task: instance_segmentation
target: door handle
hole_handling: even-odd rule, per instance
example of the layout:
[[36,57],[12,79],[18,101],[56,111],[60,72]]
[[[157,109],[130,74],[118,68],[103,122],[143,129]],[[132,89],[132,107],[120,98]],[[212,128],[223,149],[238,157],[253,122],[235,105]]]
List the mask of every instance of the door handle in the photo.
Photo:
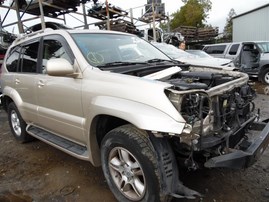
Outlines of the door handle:
[[39,80],[38,85],[38,87],[43,87],[45,85],[43,81],[41,80]]
[[15,79],[15,84],[20,84],[20,80],[19,79]]

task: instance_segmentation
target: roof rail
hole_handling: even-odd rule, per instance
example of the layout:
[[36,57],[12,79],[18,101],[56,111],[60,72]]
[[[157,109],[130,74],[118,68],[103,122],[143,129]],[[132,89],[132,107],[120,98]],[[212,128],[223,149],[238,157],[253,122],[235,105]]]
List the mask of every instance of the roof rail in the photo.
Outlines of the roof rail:
[[49,31],[54,30],[50,28],[47,28],[40,30],[27,34],[18,35],[20,36],[16,38],[13,43],[17,43],[22,40],[35,35],[43,33]]

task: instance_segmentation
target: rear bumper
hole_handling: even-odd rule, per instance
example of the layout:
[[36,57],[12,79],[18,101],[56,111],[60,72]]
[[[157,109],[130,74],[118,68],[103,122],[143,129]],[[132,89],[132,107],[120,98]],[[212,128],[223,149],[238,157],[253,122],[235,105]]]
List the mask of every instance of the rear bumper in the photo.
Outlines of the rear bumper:
[[[250,166],[256,162],[258,160],[265,150],[269,143],[269,123],[256,123],[254,122],[252,126],[252,131],[248,131],[254,136],[255,136],[250,145],[247,149],[243,151],[241,150],[234,150],[230,153],[212,158],[205,162],[204,166],[209,168],[216,167],[223,167],[239,169],[242,168],[246,168]],[[259,132],[257,134],[257,131],[261,131]]]

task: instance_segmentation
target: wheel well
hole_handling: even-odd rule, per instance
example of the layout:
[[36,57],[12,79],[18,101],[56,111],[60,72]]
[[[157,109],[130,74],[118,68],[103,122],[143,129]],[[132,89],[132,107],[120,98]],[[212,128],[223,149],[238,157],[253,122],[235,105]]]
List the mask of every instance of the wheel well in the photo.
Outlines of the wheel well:
[[267,69],[269,69],[269,64],[265,64],[267,65],[262,66],[259,71],[258,77],[259,81],[263,82],[263,77],[262,79],[264,71]]
[[99,148],[101,144],[101,142],[107,133],[115,128],[116,128],[123,125],[130,123],[124,120],[113,116],[105,115],[100,115],[96,117],[95,118],[93,122],[94,123],[95,123],[93,128],[94,132],[93,134],[96,134],[96,138]]
[[259,74],[261,74],[265,69],[269,69],[269,64],[267,64],[263,66],[260,68],[260,70]]
[[11,98],[7,96],[3,96],[1,101],[2,103],[3,108],[6,112],[8,108],[8,105],[12,102],[14,102]]

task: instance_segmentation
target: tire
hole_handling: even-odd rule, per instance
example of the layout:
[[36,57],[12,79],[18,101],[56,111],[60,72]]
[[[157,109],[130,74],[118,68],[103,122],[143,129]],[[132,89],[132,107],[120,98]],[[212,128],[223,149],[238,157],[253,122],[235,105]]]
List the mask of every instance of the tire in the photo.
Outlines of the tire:
[[265,68],[267,69],[262,70],[261,75],[261,79],[262,83],[269,85],[269,68]]
[[23,143],[28,142],[33,140],[34,138],[31,136],[26,132],[26,128],[27,124],[25,122],[22,118],[15,104],[13,102],[8,105],[8,119],[11,130],[13,135],[19,142]]
[[157,159],[156,154],[147,136],[146,132],[140,130],[131,125],[124,125],[113,130],[108,133],[103,140],[101,146],[101,158],[103,171],[108,184],[111,190],[118,201],[125,202],[135,201],[144,202],[151,202],[166,201],[170,199],[169,197],[162,194],[161,191],[160,172],[157,166]]

